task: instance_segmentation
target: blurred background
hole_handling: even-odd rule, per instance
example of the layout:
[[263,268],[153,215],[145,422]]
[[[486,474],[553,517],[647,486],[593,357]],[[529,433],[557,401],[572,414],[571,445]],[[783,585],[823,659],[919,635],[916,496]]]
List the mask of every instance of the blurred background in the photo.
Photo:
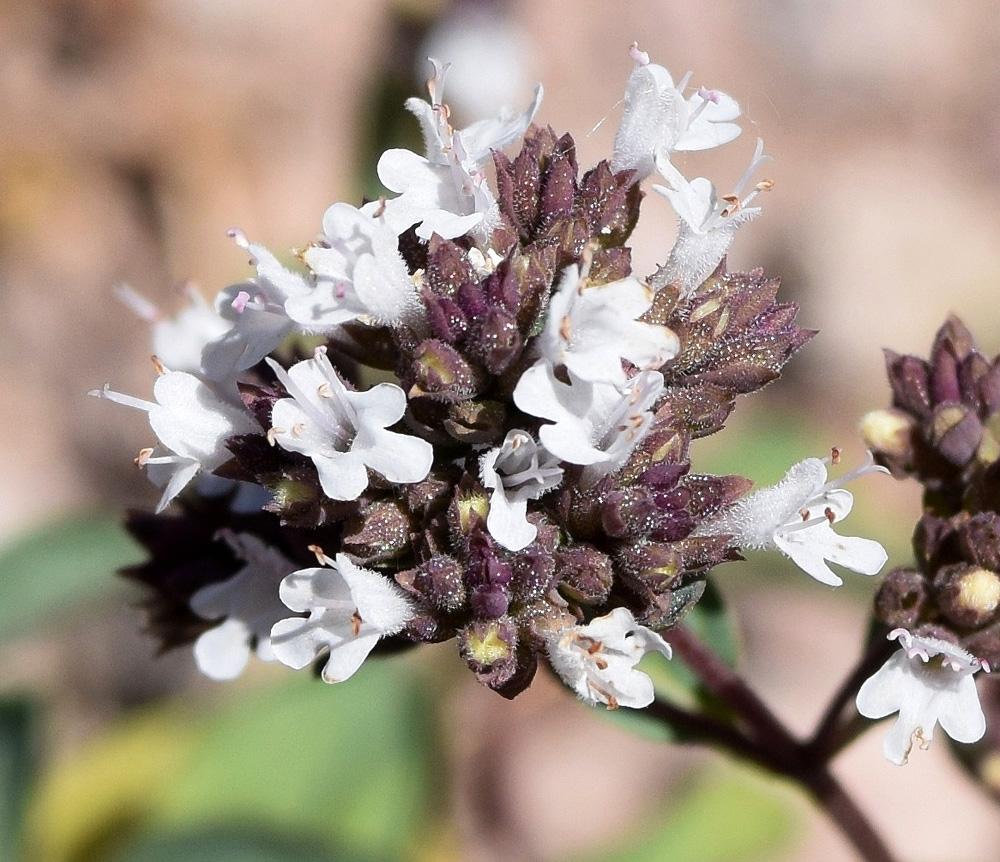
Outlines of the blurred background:
[[[740,472],[770,484],[794,461],[842,445],[848,468],[864,456],[855,428],[859,415],[888,401],[880,348],[923,354],[949,311],[967,320],[990,355],[1000,349],[1000,154],[1000,17],[989,0],[945,4],[932,0],[700,0],[446,2],[437,0],[0,0],[0,405],[0,692],[0,859],[14,858],[18,822],[28,858],[40,862],[419,860],[850,860],[850,848],[797,791],[699,748],[670,747],[578,705],[545,677],[511,704],[476,685],[448,644],[369,664],[351,683],[334,689],[261,666],[229,686],[198,679],[188,650],[156,658],[132,592],[111,571],[142,556],[115,524],[122,506],[151,506],[158,496],[131,463],[151,438],[146,418],[84,396],[95,385],[144,396],[152,382],[147,329],[112,294],[125,281],[169,313],[181,306],[180,286],[190,279],[208,296],[249,274],[246,257],[225,235],[236,225],[280,255],[313,239],[328,204],[378,194],[373,165],[388,145],[419,147],[416,122],[401,106],[407,95],[422,95],[428,54],[452,61],[447,94],[459,124],[493,114],[500,102],[523,108],[537,80],[547,88],[537,121],[574,134],[584,169],[610,154],[634,40],[675,75],[731,93],[743,106],[745,134],[729,146],[678,163],[727,187],[740,176],[759,134],[775,160],[764,173],[775,181],[761,218],[742,229],[730,256],[731,268],[764,267],[800,307],[799,323],[822,333],[792,361],[783,380],[744,404],[724,432],[698,445],[696,469]],[[748,676],[796,731],[806,733],[858,653],[873,584],[857,577],[834,594],[780,559],[760,557],[719,571],[717,581],[734,608]],[[901,771],[881,760],[881,730],[868,734],[837,761],[835,770],[905,860],[992,860],[1000,839],[998,811],[949,760],[943,739]],[[849,532],[881,539],[895,564],[909,561],[908,535],[919,510],[917,486],[871,477],[861,482]],[[665,200],[651,193],[632,244],[638,274],[650,274],[672,246],[675,220]]]

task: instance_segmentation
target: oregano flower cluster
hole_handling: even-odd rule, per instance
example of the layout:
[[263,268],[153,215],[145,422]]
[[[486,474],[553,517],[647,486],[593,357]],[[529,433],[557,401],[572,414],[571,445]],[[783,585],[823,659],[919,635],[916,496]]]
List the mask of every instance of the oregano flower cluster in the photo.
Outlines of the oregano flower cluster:
[[[709,570],[749,549],[778,548],[815,579],[836,585],[830,562],[870,576],[886,562],[880,544],[835,532],[853,502],[842,481],[882,469],[869,463],[840,480],[828,481],[826,460],[806,459],[778,485],[748,495],[749,479],[700,473],[690,462],[691,440],[721,430],[738,399],[770,383],[814,333],[795,325],[796,306],[777,300],[778,282],[759,271],[729,272],[724,258],[740,227],[761,213],[758,196],[772,185],[752,178],[767,159],[758,140],[744,176],[722,195],[706,177],[685,178],[675,155],[738,141],[740,108],[728,94],[674,79],[634,45],[621,120],[609,158],[581,171],[573,137],[533,123],[543,94],[540,86],[527,107],[455,129],[443,94],[447,65],[434,60],[428,100],[407,100],[423,132],[425,153],[389,149],[378,162],[378,176],[393,195],[358,206],[336,202],[323,214],[321,236],[283,261],[236,229],[230,236],[249,256],[255,276],[219,291],[213,307],[192,295],[189,307],[169,321],[131,290],[121,297],[152,324],[156,375],[152,402],[104,387],[93,395],[147,412],[157,441],[136,460],[163,492],[155,513],[131,515],[129,528],[150,551],[149,561],[127,573],[148,586],[150,629],[169,647],[192,642],[198,667],[217,680],[239,676],[252,655],[297,669],[315,665],[326,682],[346,680],[378,646],[451,640],[480,682],[510,698],[528,686],[540,663],[547,663],[582,700],[597,705],[642,708],[654,699],[651,681],[635,665],[646,652],[672,653],[663,635],[700,599]],[[674,207],[679,232],[656,273],[636,274],[628,245],[653,174],[651,207]]]

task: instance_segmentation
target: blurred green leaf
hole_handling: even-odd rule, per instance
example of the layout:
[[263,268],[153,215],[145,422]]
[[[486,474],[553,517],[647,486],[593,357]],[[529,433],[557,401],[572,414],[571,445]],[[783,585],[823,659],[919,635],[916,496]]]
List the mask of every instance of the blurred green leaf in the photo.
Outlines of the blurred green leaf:
[[377,862],[376,858],[369,856],[332,854],[289,836],[262,834],[252,828],[237,830],[231,826],[220,829],[195,833],[152,835],[140,839],[121,853],[114,856],[114,862],[200,862]]
[[4,599],[0,606],[0,639],[38,625],[39,619],[53,611],[102,595],[115,586],[114,572],[120,567],[141,561],[145,557],[142,549],[125,531],[118,516],[79,514],[36,529],[0,550],[0,592]]
[[743,402],[727,423],[726,428],[719,433],[692,441],[692,461],[698,472],[744,475],[754,480],[758,487],[774,484],[783,477],[791,465],[807,457],[820,457],[829,453],[829,447],[838,443],[848,445],[842,440],[830,439],[830,429],[814,422],[809,415],[772,404],[762,403],[761,399],[750,399]]
[[704,593],[699,601],[683,619],[683,624],[689,628],[732,668],[738,660],[739,642],[735,629],[734,621],[726,606],[722,596],[712,579],[708,578]]
[[372,659],[350,681],[331,687],[300,673],[271,688],[234,690],[241,698],[200,711],[181,701],[146,710],[122,722],[71,761],[52,769],[32,806],[29,835],[32,862],[102,862],[150,835],[216,836],[223,825],[241,829],[252,823],[251,835],[288,834],[306,845],[380,861],[408,858],[436,822],[442,794],[431,778],[433,736],[429,721],[430,699],[409,661]]
[[3,698],[0,702],[0,859],[13,860],[20,859],[23,819],[29,792],[33,784],[37,766],[35,742],[35,706],[27,699]]
[[329,845],[393,856],[402,854],[412,843],[431,801],[429,703],[406,663],[372,661],[348,682],[334,687],[302,677],[234,705],[212,721],[188,771],[171,785],[162,809],[163,823],[192,825],[229,819],[264,822],[327,840]]
[[651,812],[647,812],[641,828],[633,828],[625,838],[603,854],[587,858],[603,862],[661,862],[666,859],[687,862],[751,862],[774,859],[778,850],[788,843],[796,820],[789,809],[766,784],[744,772],[726,769],[727,774],[703,778],[687,792],[672,792],[671,797],[675,801],[659,829],[655,828]]

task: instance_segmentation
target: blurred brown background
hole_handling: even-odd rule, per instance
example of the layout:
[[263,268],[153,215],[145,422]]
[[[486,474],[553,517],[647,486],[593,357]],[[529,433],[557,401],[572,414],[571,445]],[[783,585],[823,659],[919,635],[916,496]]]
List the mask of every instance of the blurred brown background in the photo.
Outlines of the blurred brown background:
[[[992,202],[1000,187],[1000,17],[993,2],[818,0],[630,0],[511,0],[507,3],[364,0],[1,0],[0,5],[0,405],[0,537],[5,539],[74,506],[151,504],[157,496],[130,463],[150,437],[145,417],[88,399],[84,392],[107,381],[121,391],[145,395],[151,382],[146,328],[112,297],[113,285],[125,281],[168,311],[179,307],[178,285],[190,278],[208,295],[248,274],[245,256],[224,234],[236,225],[280,255],[314,237],[326,205],[370,193],[374,159],[417,125],[402,109],[403,97],[420,93],[427,51],[455,61],[448,84],[460,123],[464,102],[501,98],[523,107],[537,79],[547,88],[538,121],[575,134],[584,168],[610,153],[633,40],[676,75],[733,94],[745,109],[744,134],[735,144],[679,163],[725,187],[741,175],[758,133],[775,160],[765,173],[776,181],[761,218],[741,230],[730,258],[733,267],[761,266],[783,280],[784,296],[801,304],[800,323],[823,331],[792,363],[789,375],[744,410],[748,418],[791,409],[788,420],[816,429],[815,455],[838,443],[857,461],[856,418],[886,400],[880,347],[923,353],[949,310],[967,319],[990,354],[1000,347],[1000,210]],[[641,806],[644,786],[665,786],[705,754],[658,750],[593,721],[544,683],[509,705],[470,682],[456,709],[475,721],[459,721],[456,786],[477,781],[477,767],[501,771],[494,800],[462,811],[467,859],[549,859],[624,829]],[[28,684],[54,697],[53,751],[73,751],[127,702],[191,681],[189,655],[151,663],[149,644],[133,634],[137,618],[106,610],[4,647],[0,667],[11,685]],[[796,581],[791,590],[737,585],[749,648],[747,670],[794,727],[805,731],[853,658],[863,626],[863,602]],[[877,730],[843,756],[838,769],[905,859],[996,859],[1000,817],[949,764],[940,744],[900,771],[881,762]],[[649,274],[670,250],[675,221],[665,199],[649,194],[633,245],[638,274]],[[885,485],[868,533],[902,554],[917,505],[915,487]],[[605,815],[581,824],[573,798],[559,795],[597,749],[604,750]],[[790,859],[852,859],[846,846],[818,816]],[[753,424],[744,418],[712,447],[733,450]],[[793,606],[797,632],[784,624]]]

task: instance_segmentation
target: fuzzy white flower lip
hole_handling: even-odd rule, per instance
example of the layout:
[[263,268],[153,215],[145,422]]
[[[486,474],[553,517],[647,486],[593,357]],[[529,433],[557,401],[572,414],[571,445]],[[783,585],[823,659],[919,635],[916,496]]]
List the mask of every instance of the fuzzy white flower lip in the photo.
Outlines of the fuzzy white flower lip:
[[873,575],[880,571],[888,558],[884,549],[877,541],[856,537],[845,537],[835,533],[831,526],[848,515],[853,505],[853,495],[840,486],[851,480],[870,473],[889,473],[885,468],[875,465],[869,451],[865,464],[834,481],[827,481],[827,464],[831,459],[808,458],[792,466],[780,482],[741,499],[696,532],[701,535],[730,533],[739,546],[756,549],[777,548],[814,579],[831,586],[840,586],[843,580],[828,567],[827,560],[861,574]]
[[449,123],[450,111],[443,101],[443,87],[448,65],[431,58],[434,73],[428,84],[431,103],[415,98],[408,99],[405,106],[417,117],[422,129],[426,151],[425,157],[403,149],[389,149],[379,159],[377,170],[380,181],[399,197],[366,205],[361,211],[379,218],[397,235],[416,224],[419,238],[428,239],[434,234],[448,240],[474,232],[486,239],[499,219],[495,200],[486,182],[485,168],[492,150],[500,150],[522,136],[536,113],[542,97],[542,87],[538,84],[531,105],[520,115],[504,110],[498,117],[477,122],[463,130],[455,130]]
[[349,391],[334,369],[322,348],[317,348],[314,358],[296,363],[287,372],[270,358],[267,362],[292,397],[277,400],[272,411],[272,426],[268,437],[287,450],[302,453],[314,462],[324,494],[335,500],[355,500],[368,486],[367,468],[371,468],[391,482],[404,483],[419,482],[427,476],[433,459],[433,449],[430,443],[417,437],[385,430],[402,418],[406,409],[406,396],[396,384],[382,383],[362,392]]
[[618,607],[607,615],[596,619],[585,625],[576,625],[550,634],[547,644],[547,651],[552,667],[581,700],[593,706],[604,705],[609,709],[624,707],[641,709],[649,705],[655,697],[653,683],[648,675],[635,668],[646,652],[658,652],[669,659],[672,655],[671,647],[659,634],[637,623],[629,609]]
[[292,320],[313,331],[325,331],[342,323],[364,316],[381,325],[396,325],[412,317],[420,307],[415,285],[399,252],[397,235],[380,220],[363,211],[344,203],[335,203],[326,210],[323,219],[324,234],[321,244],[311,246],[302,253],[302,258],[319,278],[312,291],[290,295],[283,305]]
[[749,205],[760,192],[770,190],[774,184],[769,180],[762,180],[741,198],[754,173],[760,165],[771,159],[763,153],[763,140],[758,138],[756,149],[746,170],[731,193],[719,199],[714,185],[702,176],[689,181],[667,160],[657,157],[657,169],[668,182],[669,186],[654,185],[652,189],[668,198],[680,219],[677,239],[667,262],[657,274],[656,281],[679,284],[682,297],[690,295],[715,269],[728,251],[739,227],[759,215],[762,208]]
[[202,587],[190,598],[190,606],[197,615],[207,620],[225,619],[198,637],[193,649],[196,662],[202,673],[214,680],[231,680],[239,676],[247,666],[252,649],[262,661],[276,661],[270,645],[270,630],[273,624],[287,615],[287,607],[280,601],[278,590],[280,581],[297,568],[282,553],[252,534],[244,532],[237,533],[225,528],[216,533],[216,540],[224,540],[245,565],[229,579]]
[[413,609],[400,588],[378,573],[356,566],[345,554],[338,554],[332,562],[319,549],[313,548],[325,566],[292,572],[282,581],[279,590],[281,601],[294,612],[309,614],[307,618],[291,617],[277,621],[271,629],[271,647],[278,660],[295,670],[310,664],[324,649],[330,652],[321,676],[328,683],[344,681],[355,673],[381,637],[398,633],[413,616]]
[[634,43],[629,51],[635,65],[626,85],[624,114],[615,138],[611,166],[614,171],[634,169],[639,181],[653,173],[657,157],[667,159],[673,152],[711,149],[733,140],[741,134],[741,127],[734,122],[740,115],[740,109],[736,101],[724,93],[702,88],[685,100],[683,93],[690,79],[690,73],[675,85],[670,73],[662,66],[650,62],[649,56]]
[[547,453],[524,431],[515,428],[507,434],[501,446],[489,450],[480,460],[481,476],[484,486],[492,491],[487,522],[487,530],[499,544],[512,551],[519,551],[534,541],[538,529],[526,519],[527,500],[536,499],[558,485],[562,480],[563,472],[555,458]]
[[884,742],[884,754],[889,761],[898,765],[905,764],[915,743],[926,749],[931,741],[937,723],[954,741],[966,743],[976,742],[985,734],[986,724],[973,675],[980,670],[991,671],[987,664],[954,644],[934,638],[914,635],[903,629],[894,629],[887,638],[899,640],[901,648],[871,677],[862,685],[856,697],[858,712],[867,718],[880,719],[898,712],[898,718]]
[[155,403],[113,391],[106,383],[102,389],[90,391],[90,395],[148,412],[151,428],[167,451],[144,449],[136,463],[146,468],[151,481],[166,488],[155,510],[158,514],[201,470],[212,471],[233,457],[224,444],[230,436],[260,432],[260,428],[248,411],[219,397],[213,389],[193,374],[163,369],[153,386]]
[[536,85],[532,99],[525,111],[518,115],[508,108],[503,108],[497,117],[480,120],[458,131],[450,126],[450,112],[443,100],[445,79],[450,65],[429,57],[434,73],[427,83],[430,102],[414,97],[407,100],[404,106],[418,118],[424,139],[427,159],[433,164],[450,165],[453,159],[453,149],[457,140],[461,145],[464,163],[468,168],[477,170],[483,168],[489,160],[493,150],[502,150],[522,137],[539,109],[544,90],[541,84]]
[[524,412],[553,421],[540,427],[539,438],[545,448],[562,461],[586,466],[580,481],[585,487],[621,467],[651,428],[653,420],[652,408],[663,387],[663,375],[657,371],[642,371],[621,387],[605,383],[592,383],[577,379],[570,372],[568,384],[558,379],[549,365],[536,364],[523,373],[512,395],[516,405]]
[[637,320],[652,304],[653,292],[634,277],[594,286],[588,281],[591,255],[585,250],[582,266],[572,265],[566,268],[550,301],[544,329],[537,339],[535,348],[541,355],[539,361],[555,366],[564,365],[577,379],[623,385],[627,379],[621,360],[626,359],[641,370],[658,368],[678,354],[679,341],[675,333],[667,327]]

